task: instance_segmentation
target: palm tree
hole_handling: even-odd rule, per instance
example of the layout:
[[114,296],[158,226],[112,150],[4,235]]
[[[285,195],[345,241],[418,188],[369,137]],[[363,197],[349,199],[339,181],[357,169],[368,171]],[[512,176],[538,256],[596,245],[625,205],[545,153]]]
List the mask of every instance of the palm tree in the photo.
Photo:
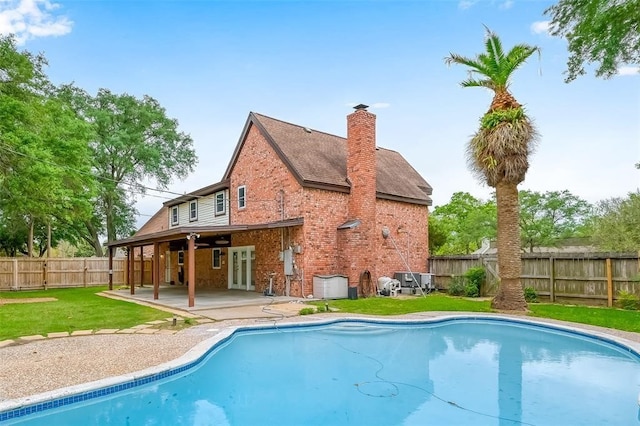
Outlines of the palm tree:
[[518,44],[505,54],[499,36],[486,28],[485,52],[471,58],[451,53],[445,60],[445,64],[462,64],[470,68],[470,77],[461,83],[462,87],[483,87],[494,91],[494,96],[490,107],[481,120],[480,128],[469,142],[467,149],[468,166],[481,181],[496,189],[497,216],[497,245],[500,282],[498,292],[492,302],[492,308],[504,310],[528,310],[520,280],[521,270],[521,247],[519,223],[519,206],[517,185],[523,181],[529,166],[529,157],[533,150],[538,135],[531,121],[526,115],[523,108],[508,91],[510,75],[540,48],[523,44]]

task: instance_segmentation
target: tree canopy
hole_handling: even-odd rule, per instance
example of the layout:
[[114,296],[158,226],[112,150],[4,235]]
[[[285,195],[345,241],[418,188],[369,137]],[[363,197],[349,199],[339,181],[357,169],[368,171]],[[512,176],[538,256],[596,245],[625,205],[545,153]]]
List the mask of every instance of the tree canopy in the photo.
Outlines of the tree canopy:
[[435,207],[429,218],[429,232],[430,250],[432,254],[468,254],[480,248],[484,239],[494,239],[496,234],[496,206],[494,200],[483,201],[466,192],[457,192],[452,195],[450,203]]
[[126,94],[119,95],[101,88],[95,97],[72,85],[56,87],[49,81],[44,71],[46,60],[43,55],[34,55],[27,51],[18,51],[14,38],[0,35],[0,250],[7,254],[42,254],[47,241],[49,226],[53,243],[64,240],[77,246],[90,245],[96,255],[103,255],[101,237],[106,234],[108,241],[127,236],[133,231],[135,219],[134,196],[147,190],[146,183],[164,189],[174,178],[183,178],[192,171],[197,161],[190,136],[178,130],[177,120],[168,117],[164,108],[150,96],[139,98]]
[[616,74],[620,66],[626,64],[640,64],[640,0],[559,0],[558,3],[548,8],[544,13],[551,17],[550,30],[551,35],[567,38],[569,54],[565,81],[570,82],[579,76],[586,74],[585,64],[596,64],[595,76],[609,78]]
[[140,99],[128,94],[115,94],[107,89],[100,89],[94,97],[73,85],[62,87],[60,93],[91,126],[92,132],[90,147],[93,169],[98,185],[98,194],[93,212],[93,219],[84,223],[98,255],[101,247],[95,243],[102,232],[106,232],[108,242],[128,236],[134,231],[134,196],[146,192],[146,187],[143,182],[154,181],[158,188],[166,188],[173,178],[183,178],[193,171],[197,162],[192,140],[189,135],[179,131],[177,120],[168,117],[164,108],[154,98],[145,95]]
[[635,252],[640,250],[640,190],[629,194],[626,198],[613,198],[602,201],[597,205],[597,213],[592,225],[593,240],[600,250],[622,252]]
[[[90,199],[94,188],[89,159],[88,140],[89,128],[62,99],[57,97],[43,70],[46,62],[43,56],[18,51],[13,37],[0,37],[0,226],[11,234],[7,241],[14,241],[8,250],[32,255],[33,227],[46,223],[52,226],[55,233],[61,224],[82,220],[90,215]],[[23,234],[21,224],[25,224],[29,230],[26,246],[18,244],[16,237]]]
[[535,247],[550,246],[555,246],[560,240],[572,237],[583,236],[582,231],[591,214],[591,205],[586,201],[572,194],[568,190],[560,191],[548,191],[544,193],[526,190],[520,190],[519,194],[520,204],[520,221],[522,245],[532,253]]

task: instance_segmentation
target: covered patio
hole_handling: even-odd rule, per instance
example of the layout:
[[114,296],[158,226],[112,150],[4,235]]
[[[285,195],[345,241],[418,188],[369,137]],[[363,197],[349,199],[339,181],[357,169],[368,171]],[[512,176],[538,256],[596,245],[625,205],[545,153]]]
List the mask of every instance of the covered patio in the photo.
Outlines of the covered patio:
[[[113,290],[113,258],[116,248],[126,248],[128,271],[126,280],[131,298],[135,299],[137,291],[139,297],[155,301],[160,300],[160,290],[162,289],[162,304],[180,309],[190,310],[195,307],[196,274],[195,251],[197,247],[218,248],[223,247],[232,248],[232,240],[235,235],[250,231],[272,230],[303,225],[303,218],[298,218],[268,223],[247,225],[201,226],[185,226],[143,235],[135,235],[125,239],[114,241],[108,244],[109,268],[109,291]],[[187,261],[184,266],[185,286],[161,286],[160,251],[161,244],[181,244],[185,245]],[[198,288],[198,309],[215,309],[227,304],[241,306],[252,300],[259,305],[258,299],[264,297],[261,293],[248,291],[218,290]],[[140,255],[140,284],[144,282],[144,247],[153,246],[151,277],[153,284],[151,288],[136,286],[135,272],[136,250]]]

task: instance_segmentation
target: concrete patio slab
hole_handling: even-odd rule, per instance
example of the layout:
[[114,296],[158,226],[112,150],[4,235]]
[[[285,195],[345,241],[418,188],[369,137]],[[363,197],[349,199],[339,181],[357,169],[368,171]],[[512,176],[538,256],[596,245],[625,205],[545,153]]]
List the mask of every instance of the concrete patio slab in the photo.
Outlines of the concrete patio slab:
[[[183,317],[204,317],[216,321],[232,319],[238,319],[288,317],[297,315],[304,305],[305,299],[282,296],[265,296],[261,293],[233,290],[196,289],[195,307],[188,307],[188,289],[184,286],[170,286],[164,285],[159,288],[159,299],[153,299],[153,287],[135,288],[135,294],[131,295],[129,289],[107,291],[103,293],[107,296],[135,302],[159,308]],[[166,321],[173,321],[170,316]]]

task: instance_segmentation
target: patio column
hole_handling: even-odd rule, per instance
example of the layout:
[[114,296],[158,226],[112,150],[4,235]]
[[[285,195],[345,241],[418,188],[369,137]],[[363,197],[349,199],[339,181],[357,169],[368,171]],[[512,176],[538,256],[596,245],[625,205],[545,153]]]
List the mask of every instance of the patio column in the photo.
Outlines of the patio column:
[[187,236],[188,244],[188,307],[194,307],[195,303],[194,298],[195,300],[195,241],[199,234],[192,233]]
[[134,247],[130,246],[128,250],[129,278],[130,295],[134,295],[135,293],[135,276],[134,272],[135,266],[134,251]]
[[140,286],[142,289],[144,282],[144,265],[145,267],[144,260],[144,246],[140,246]]
[[108,271],[109,279],[108,277],[109,290],[113,290],[113,249],[112,247],[108,247],[108,267],[109,273]]
[[159,297],[159,285],[160,279],[159,281],[160,269],[160,254],[159,256],[160,250],[159,243],[155,242],[153,245],[152,269],[152,275],[154,291],[154,300],[157,300]]

